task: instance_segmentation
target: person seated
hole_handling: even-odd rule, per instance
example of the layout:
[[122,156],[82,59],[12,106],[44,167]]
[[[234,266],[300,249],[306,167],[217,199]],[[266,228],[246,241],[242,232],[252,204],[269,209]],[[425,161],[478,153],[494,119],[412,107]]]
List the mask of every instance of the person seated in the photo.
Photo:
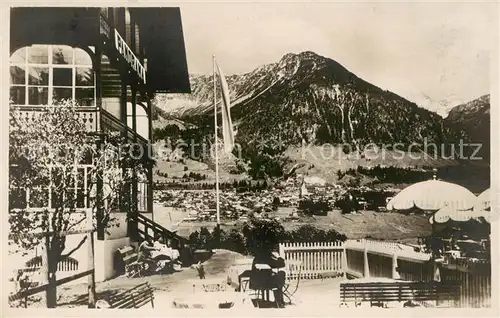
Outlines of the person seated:
[[165,244],[162,237],[158,236],[155,241],[153,245],[154,249],[152,252],[152,258],[156,261],[157,265],[157,272],[161,271],[169,265],[173,268],[173,265],[179,263],[178,259],[180,255],[178,250],[172,249],[169,240]]
[[143,262],[145,265],[145,269],[147,270],[151,269],[153,264],[155,264],[155,261],[152,256],[152,253],[155,249],[151,240],[148,236],[139,246],[138,249],[138,259],[137,257],[138,262]]
[[252,272],[250,280],[250,289],[259,290],[272,289],[277,306],[281,308],[284,307],[283,288],[285,284],[286,274],[284,270],[285,266],[285,262],[283,258],[279,256],[276,250],[272,249],[266,249],[256,255],[252,263]]

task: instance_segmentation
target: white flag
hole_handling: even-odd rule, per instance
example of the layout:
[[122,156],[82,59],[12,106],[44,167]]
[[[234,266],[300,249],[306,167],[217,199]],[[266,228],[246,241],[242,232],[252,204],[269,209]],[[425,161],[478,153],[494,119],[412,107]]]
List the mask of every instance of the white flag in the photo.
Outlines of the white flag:
[[222,129],[223,127],[222,134],[223,132],[224,149],[226,153],[230,153],[234,147],[234,135],[230,111],[230,103],[229,90],[227,82],[218,64],[217,65],[217,70],[219,74],[220,80],[220,86],[222,93],[223,100],[222,111]]

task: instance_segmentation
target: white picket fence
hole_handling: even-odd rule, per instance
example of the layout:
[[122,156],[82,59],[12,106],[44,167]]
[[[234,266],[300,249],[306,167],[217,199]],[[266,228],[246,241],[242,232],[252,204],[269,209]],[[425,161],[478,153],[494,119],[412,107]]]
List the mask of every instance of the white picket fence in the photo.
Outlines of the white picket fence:
[[343,243],[339,242],[308,242],[304,243],[284,243],[280,244],[280,254],[284,257],[285,261],[300,262],[301,266],[300,277],[306,279],[333,277],[343,275],[345,267],[345,253]]

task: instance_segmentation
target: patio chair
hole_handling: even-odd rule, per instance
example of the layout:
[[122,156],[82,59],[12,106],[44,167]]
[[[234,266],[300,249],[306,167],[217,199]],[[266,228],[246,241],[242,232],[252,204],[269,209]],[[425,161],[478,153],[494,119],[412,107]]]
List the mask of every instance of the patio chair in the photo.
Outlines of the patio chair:
[[301,263],[297,262],[288,262],[287,265],[287,275],[284,287],[283,288],[283,295],[286,300],[284,304],[292,304],[292,300],[294,296],[298,289],[301,277],[301,267],[302,269]]
[[273,290],[272,281],[272,270],[270,269],[261,270],[257,269],[253,269],[248,282],[248,287],[244,289],[246,289],[246,293],[254,298],[256,303],[256,307],[261,307],[261,302],[269,302],[269,293]]

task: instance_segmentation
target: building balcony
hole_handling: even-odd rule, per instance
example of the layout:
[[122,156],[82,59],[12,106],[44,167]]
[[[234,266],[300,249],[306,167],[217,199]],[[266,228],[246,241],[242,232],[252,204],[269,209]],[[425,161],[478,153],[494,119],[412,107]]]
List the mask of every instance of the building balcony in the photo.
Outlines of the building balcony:
[[[95,107],[78,107],[76,115],[80,121],[84,123],[87,132],[95,132],[99,130],[99,110]],[[21,119],[29,123],[42,114],[46,109],[46,107],[20,106],[10,106],[16,109],[16,115]]]

